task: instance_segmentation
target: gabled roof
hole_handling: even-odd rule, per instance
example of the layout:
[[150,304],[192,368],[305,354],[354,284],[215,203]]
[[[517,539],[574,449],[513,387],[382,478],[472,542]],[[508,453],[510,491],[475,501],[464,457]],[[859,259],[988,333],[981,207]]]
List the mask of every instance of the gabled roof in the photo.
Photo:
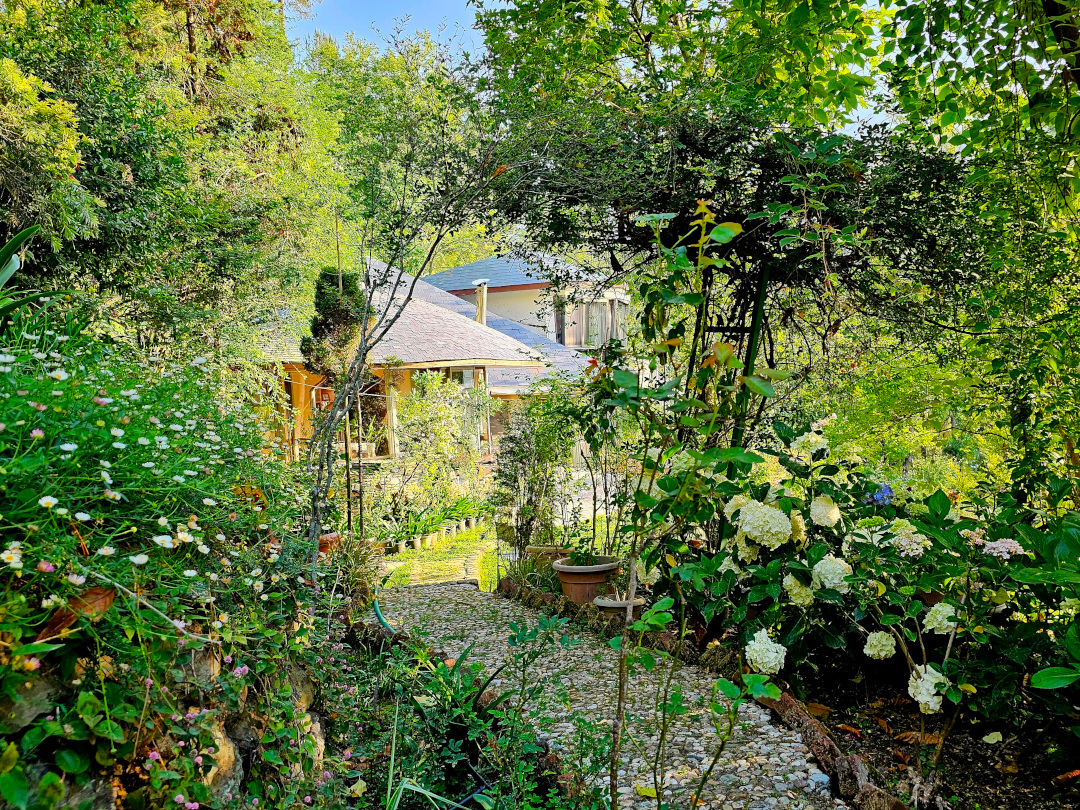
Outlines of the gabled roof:
[[[539,354],[520,342],[488,326],[483,325],[455,311],[438,306],[417,296],[414,289],[414,298],[407,302],[397,321],[392,325],[383,338],[369,353],[369,362],[380,366],[394,359],[406,366],[453,365],[499,366],[540,365],[542,361]],[[416,288],[420,288],[423,282],[417,282]]]
[[508,256],[493,256],[453,268],[425,277],[430,284],[445,291],[463,291],[475,288],[475,280],[487,278],[489,290],[508,287],[533,287],[538,288],[550,286],[542,271],[543,267],[555,266],[562,263],[558,258],[547,256],[542,257],[537,261],[526,262],[519,258]]
[[[509,319],[494,314],[489,311],[487,317],[487,326],[539,352],[545,363],[558,370],[577,371],[583,368],[589,361],[588,357],[559,343],[538,331]],[[439,275],[425,277],[417,281],[413,294],[414,301],[418,299],[458,313],[471,320],[475,319],[476,306],[468,301],[436,287],[429,282]],[[515,376],[520,376],[520,372],[514,371]],[[497,375],[489,373],[489,378]]]

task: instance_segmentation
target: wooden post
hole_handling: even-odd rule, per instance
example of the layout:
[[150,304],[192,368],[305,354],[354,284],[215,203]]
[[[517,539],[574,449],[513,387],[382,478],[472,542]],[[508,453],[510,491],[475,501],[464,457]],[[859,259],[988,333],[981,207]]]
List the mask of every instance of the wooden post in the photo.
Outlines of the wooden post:
[[350,434],[351,430],[350,419],[350,405],[347,401],[345,409],[345,450],[346,460],[345,473],[347,500],[347,528],[351,536],[352,528],[352,498],[351,475],[351,441]]
[[396,393],[393,382],[395,371],[388,369],[385,376],[386,392],[386,412],[388,447],[388,454],[392,457],[398,457],[396,406]]
[[[364,519],[364,477],[362,449],[358,450],[359,461],[358,468],[358,520],[359,538],[363,543],[365,530]],[[358,430],[358,443],[361,443],[363,438],[363,429],[362,414],[360,406],[360,397],[357,396],[355,405]],[[362,448],[362,444],[357,445]]]

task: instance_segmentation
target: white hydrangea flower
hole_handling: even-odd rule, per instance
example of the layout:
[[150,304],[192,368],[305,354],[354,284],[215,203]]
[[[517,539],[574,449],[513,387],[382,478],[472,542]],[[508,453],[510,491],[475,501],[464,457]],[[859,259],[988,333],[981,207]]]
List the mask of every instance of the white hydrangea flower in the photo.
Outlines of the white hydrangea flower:
[[950,619],[955,616],[955,608],[951,605],[944,602],[939,602],[930,609],[924,618],[923,625],[924,632],[932,632],[938,634],[950,634],[956,626]]
[[760,555],[760,547],[747,539],[746,533],[740,530],[734,539],[736,550],[740,560],[745,563],[753,562]]
[[813,589],[803,584],[791,574],[787,574],[784,578],[782,582],[784,588],[792,602],[800,607],[806,608],[812,605],[814,601]]
[[864,649],[864,653],[869,657],[879,660],[885,660],[892,657],[896,652],[896,643],[894,637],[887,632],[881,631],[873,632],[868,635]]
[[909,521],[905,519],[897,519],[887,529],[893,536],[890,542],[901,556],[918,558],[932,545],[931,541],[926,537],[918,532],[915,526]]
[[805,546],[808,538],[805,521],[803,517],[800,513],[793,511],[790,516],[792,528],[792,541],[797,547],[802,548]]
[[842,559],[837,558],[830,554],[818,562],[813,568],[813,589],[828,588],[846,595],[850,590],[850,584],[845,581],[845,577],[850,576],[853,572],[852,566]]
[[832,498],[826,495],[820,495],[812,501],[810,508],[810,517],[814,524],[825,527],[834,527],[841,518],[841,513],[839,508]]
[[781,509],[755,501],[749,501],[741,507],[738,522],[739,529],[753,541],[774,551],[789,540],[792,532],[791,520]]
[[740,509],[750,501],[750,497],[740,494],[735,496],[725,505],[723,510],[726,517],[730,521],[734,512]]
[[816,453],[823,450],[827,451],[829,447],[827,439],[821,434],[815,431],[811,431],[800,436],[793,440],[790,446],[790,451],[792,455],[804,458],[808,460]]
[[[941,711],[942,693],[950,684],[947,678],[929,665],[916,666],[909,679],[908,692],[912,699],[919,703],[921,711],[926,714],[932,714]],[[942,685],[939,691],[938,684]]]
[[754,670],[760,673],[775,674],[779,672],[784,665],[786,656],[786,648],[782,645],[771,640],[765,629],[760,629],[745,647],[745,655],[748,665]]

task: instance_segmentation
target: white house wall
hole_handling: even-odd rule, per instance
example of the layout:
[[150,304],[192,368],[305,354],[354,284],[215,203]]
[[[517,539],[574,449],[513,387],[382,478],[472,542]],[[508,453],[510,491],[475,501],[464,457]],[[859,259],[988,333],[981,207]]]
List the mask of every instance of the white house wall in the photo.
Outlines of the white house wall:
[[[487,299],[489,312],[508,319],[542,331],[551,338],[555,338],[554,317],[550,305],[544,298],[542,290],[519,290],[500,292],[489,289]],[[474,305],[476,304],[476,295],[473,293],[460,296]]]

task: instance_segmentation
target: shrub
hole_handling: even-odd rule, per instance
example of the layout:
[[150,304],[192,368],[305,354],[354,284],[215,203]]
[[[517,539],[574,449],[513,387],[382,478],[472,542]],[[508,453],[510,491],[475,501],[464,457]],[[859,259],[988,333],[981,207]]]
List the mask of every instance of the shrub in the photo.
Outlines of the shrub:
[[[15,807],[54,803],[64,796],[112,785],[128,807],[156,806],[182,798],[181,804],[239,802],[243,793],[270,805],[292,806],[318,756],[286,679],[307,636],[306,617],[312,604],[313,553],[303,540],[305,485],[269,446],[249,404],[223,397],[230,371],[197,358],[185,365],[154,361],[71,333],[69,320],[37,319],[35,331],[9,330],[0,357],[0,536],[3,553],[0,571],[0,690],[5,708],[1,794]],[[245,763],[223,729],[238,722],[253,727],[251,758]]]

